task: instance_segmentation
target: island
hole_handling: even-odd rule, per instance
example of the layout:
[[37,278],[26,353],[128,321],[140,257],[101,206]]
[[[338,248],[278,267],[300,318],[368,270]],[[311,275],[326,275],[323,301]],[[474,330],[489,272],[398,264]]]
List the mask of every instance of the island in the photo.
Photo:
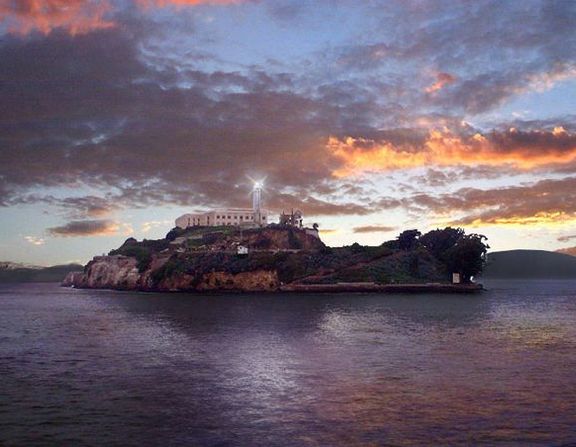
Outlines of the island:
[[405,230],[397,238],[375,246],[364,246],[357,243],[342,247],[329,247],[322,242],[317,231],[285,223],[268,225],[256,228],[244,228],[237,226],[194,226],[172,229],[164,239],[138,241],[132,237],[105,256],[95,256],[82,271],[68,273],[62,285],[83,288],[150,291],[205,292],[435,292],[471,293],[482,290],[482,286],[471,281],[472,277],[482,271],[488,246],[484,243],[485,237],[477,234],[465,234],[464,229],[447,227],[422,234],[417,230]]

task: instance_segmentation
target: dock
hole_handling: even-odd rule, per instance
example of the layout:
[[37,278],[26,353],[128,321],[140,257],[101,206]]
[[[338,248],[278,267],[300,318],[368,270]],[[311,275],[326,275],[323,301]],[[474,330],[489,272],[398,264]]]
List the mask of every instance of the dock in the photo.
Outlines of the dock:
[[412,284],[379,284],[371,282],[356,282],[352,283],[316,284],[291,284],[281,285],[279,291],[284,292],[319,293],[385,293],[389,294],[404,293],[444,293],[465,294],[478,293],[485,290],[482,284],[452,284],[434,283]]

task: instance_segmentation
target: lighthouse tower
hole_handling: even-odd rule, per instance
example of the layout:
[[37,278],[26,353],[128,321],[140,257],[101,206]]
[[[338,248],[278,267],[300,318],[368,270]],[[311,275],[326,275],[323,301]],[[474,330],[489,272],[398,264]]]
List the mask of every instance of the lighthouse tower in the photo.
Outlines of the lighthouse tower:
[[259,225],[262,225],[263,220],[262,217],[262,188],[263,186],[261,181],[255,181],[252,193],[252,197],[254,218],[254,222]]

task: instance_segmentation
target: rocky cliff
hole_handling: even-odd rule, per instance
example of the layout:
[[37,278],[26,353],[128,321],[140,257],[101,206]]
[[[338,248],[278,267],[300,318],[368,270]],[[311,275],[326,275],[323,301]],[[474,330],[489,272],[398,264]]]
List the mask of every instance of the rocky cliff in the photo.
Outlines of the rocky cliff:
[[155,259],[145,271],[140,272],[137,265],[138,261],[134,258],[118,255],[111,256],[98,256],[88,263],[84,272],[70,272],[61,285],[82,288],[126,290],[159,291],[214,291],[218,290],[241,291],[270,291],[277,290],[280,284],[277,272],[261,270],[233,273],[222,271],[203,272],[197,275],[183,271],[175,271],[168,275],[158,274],[169,259],[165,257]]
[[[221,228],[200,228],[173,231],[163,240],[139,242],[131,238],[107,256],[96,256],[86,266],[83,272],[72,272],[63,280],[63,285],[81,288],[104,288],[122,290],[164,291],[207,291],[222,290],[245,291],[276,291],[281,284],[274,254],[318,250],[326,247],[321,240],[297,228],[271,227],[241,231],[237,228],[225,227]],[[249,248],[251,254],[244,256],[238,255],[238,246]]]

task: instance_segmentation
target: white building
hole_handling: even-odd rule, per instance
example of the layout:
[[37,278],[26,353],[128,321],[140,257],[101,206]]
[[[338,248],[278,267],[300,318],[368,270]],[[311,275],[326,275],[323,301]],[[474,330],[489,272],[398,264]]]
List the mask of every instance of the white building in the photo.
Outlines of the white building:
[[198,226],[237,226],[258,227],[268,225],[271,213],[269,210],[262,208],[262,184],[256,181],[252,192],[253,200],[253,208],[235,208],[214,210],[203,213],[193,214],[184,214],[175,220],[176,227],[183,228]]
[[213,210],[204,213],[194,214],[185,214],[176,219],[175,223],[178,228],[186,228],[196,226],[264,226],[268,225],[271,212],[268,210],[260,209],[259,213],[255,213],[253,209],[247,208],[234,208],[230,209]]

